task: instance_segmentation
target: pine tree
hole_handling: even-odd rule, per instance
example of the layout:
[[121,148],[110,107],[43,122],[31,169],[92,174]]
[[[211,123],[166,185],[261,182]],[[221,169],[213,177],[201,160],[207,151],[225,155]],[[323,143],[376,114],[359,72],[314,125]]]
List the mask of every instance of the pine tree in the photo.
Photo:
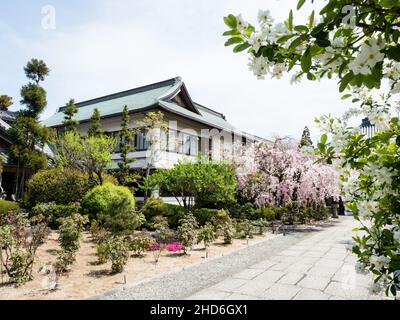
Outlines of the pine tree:
[[310,136],[310,132],[308,127],[306,126],[303,131],[301,139],[299,146],[299,148],[301,148],[305,146],[312,147],[313,147],[313,144]]
[[51,139],[52,131],[39,123],[39,118],[40,114],[47,105],[46,92],[39,84],[48,75],[49,71],[46,65],[42,60],[32,59],[24,69],[26,74],[27,78],[34,81],[29,83],[21,88],[21,102],[26,108],[20,112],[11,127],[9,132],[14,142],[10,149],[12,155],[15,159],[17,163],[17,170],[15,188],[16,197],[19,198],[25,190],[25,181],[36,171],[47,166],[47,157],[41,150]]
[[101,129],[101,125],[100,120],[101,118],[99,110],[96,108],[95,107],[94,112],[90,120],[91,126],[88,131],[88,135],[91,136],[99,136],[103,134],[103,130]]
[[74,99],[70,99],[65,108],[64,113],[65,114],[63,124],[65,124],[66,127],[65,127],[67,131],[74,130],[76,129],[76,124],[77,126],[78,122],[76,119],[73,119],[74,116],[78,111],[77,107],[76,107]]
[[130,164],[136,159],[128,157],[129,153],[136,151],[132,144],[133,140],[133,131],[129,127],[129,122],[130,118],[127,105],[125,105],[122,116],[121,131],[120,141],[121,159],[122,161],[117,164],[120,169],[118,176],[118,180],[122,185],[126,185],[135,181],[136,181],[136,176],[130,174]]
[[10,106],[13,105],[12,97],[11,97],[7,95],[0,95],[0,110],[3,111],[7,111]]

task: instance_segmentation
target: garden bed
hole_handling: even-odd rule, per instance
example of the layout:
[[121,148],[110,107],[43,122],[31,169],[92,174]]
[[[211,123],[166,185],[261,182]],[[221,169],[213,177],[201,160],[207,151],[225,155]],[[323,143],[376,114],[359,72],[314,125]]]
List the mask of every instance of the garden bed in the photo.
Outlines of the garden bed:
[[[124,285],[124,274],[110,274],[110,264],[97,265],[96,246],[89,233],[85,232],[81,243],[81,247],[77,255],[77,259],[69,273],[59,278],[57,290],[51,291],[43,289],[42,283],[46,277],[38,272],[42,265],[56,262],[56,251],[60,249],[58,242],[58,236],[57,232],[52,231],[45,243],[39,247],[33,273],[34,280],[18,287],[5,283],[0,286],[0,300],[17,299],[42,300],[47,299],[51,300],[64,299],[82,299]],[[155,264],[152,252],[146,252],[144,257],[130,257],[126,267],[126,277],[128,283],[144,280],[164,273],[173,271],[205,260],[205,251],[203,245],[197,245],[190,251],[190,255],[183,255],[179,253],[172,254],[166,251],[162,253],[159,263]],[[213,257],[240,249],[247,245],[246,239],[234,239],[233,244],[223,245],[223,239],[219,239],[210,246],[209,257]],[[275,236],[270,232],[263,236],[256,236],[248,241],[250,245]],[[4,283],[8,280],[4,274]]]

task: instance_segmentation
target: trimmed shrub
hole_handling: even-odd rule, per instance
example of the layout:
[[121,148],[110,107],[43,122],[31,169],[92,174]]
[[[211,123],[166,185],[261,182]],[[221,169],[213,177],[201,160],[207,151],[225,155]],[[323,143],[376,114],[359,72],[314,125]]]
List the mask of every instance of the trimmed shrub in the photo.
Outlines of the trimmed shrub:
[[167,207],[163,200],[161,198],[157,198],[151,197],[146,201],[141,209],[141,211],[146,219],[146,220],[150,222],[156,216],[166,216],[167,214]]
[[194,210],[194,213],[193,213],[197,220],[200,225],[204,225],[208,222],[212,222],[215,217],[217,216],[219,211],[217,209],[213,209],[201,208],[202,209],[198,209]]
[[192,248],[195,243],[197,235],[198,224],[196,218],[191,214],[187,214],[185,217],[180,220],[180,225],[177,229],[177,235],[184,247],[183,248],[185,254],[186,254],[188,249]]
[[128,242],[128,246],[130,251],[132,251],[134,256],[138,256],[139,257],[143,255],[149,245],[154,243],[155,241],[154,239],[147,237],[135,237],[137,238],[130,239]]
[[270,207],[266,207],[268,208],[259,208],[253,211],[251,217],[253,220],[264,219],[268,221],[272,221],[276,219],[276,208]]
[[2,200],[0,200],[0,225],[2,224],[7,216],[8,212],[19,209],[19,207],[18,203],[10,201]]
[[209,246],[211,242],[212,243],[216,238],[215,228],[214,227],[211,223],[207,222],[204,226],[201,227],[198,233],[197,242],[198,243],[203,242],[206,250]]
[[111,233],[104,228],[100,226],[96,220],[92,220],[91,223],[89,231],[91,235],[94,242],[96,243],[100,243],[105,241],[109,238],[110,234]]
[[155,230],[157,235],[157,239],[159,243],[167,243],[175,240],[173,231],[169,228],[168,220],[166,217],[158,216],[154,218],[154,223],[153,227]]
[[236,236],[239,238],[253,238],[254,232],[254,227],[251,221],[249,220],[242,220],[241,222],[237,223],[236,228]]
[[217,234],[223,236],[224,238],[224,243],[226,244],[230,244],[233,242],[233,238],[235,233],[234,223],[233,221],[227,212],[228,211],[222,210],[218,210],[218,213],[215,218],[214,221],[217,230]]
[[60,225],[59,219],[66,218],[79,213],[80,209],[80,203],[73,203],[66,205],[57,205],[54,201],[49,203],[40,203],[34,206],[30,212],[30,216],[32,217],[41,215],[47,218],[49,222],[49,226],[53,229],[57,229]]
[[189,210],[181,206],[177,205],[169,204],[165,204],[167,211],[166,215],[168,220],[168,223],[170,227],[176,229],[179,225],[179,221],[189,213]]
[[232,217],[239,220],[250,219],[253,214],[254,210],[255,210],[253,204],[249,203],[246,203],[242,205],[237,203],[229,207],[229,211]]
[[111,269],[112,273],[121,273],[129,258],[129,253],[128,246],[122,237],[112,237],[105,242],[97,245],[97,254],[99,262],[110,261],[112,265],[111,264]]
[[91,187],[88,176],[87,174],[76,169],[66,168],[52,168],[54,169],[42,170],[37,173],[28,181],[27,186],[26,198],[24,204],[27,208],[31,208],[40,203],[48,203],[52,202],[59,204],[67,205],[72,202],[80,202],[84,196]]
[[84,212],[89,214],[90,219],[95,219],[103,226],[114,233],[120,233],[133,231],[144,222],[144,218],[142,214],[135,211],[135,201],[133,195],[127,187],[117,186],[110,183],[105,183],[104,185],[98,186],[89,191],[84,198],[83,204]]

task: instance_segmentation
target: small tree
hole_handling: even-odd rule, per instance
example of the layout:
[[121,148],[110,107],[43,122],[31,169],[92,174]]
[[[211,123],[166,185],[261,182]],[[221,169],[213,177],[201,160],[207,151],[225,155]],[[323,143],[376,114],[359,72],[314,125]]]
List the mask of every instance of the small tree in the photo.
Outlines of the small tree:
[[133,145],[133,130],[129,128],[130,116],[129,117],[128,107],[125,105],[122,116],[121,131],[120,143],[121,157],[122,161],[118,163],[118,168],[119,166],[120,171],[117,176],[119,181],[123,185],[127,185],[132,183],[136,181],[138,177],[130,172],[130,165],[135,159],[129,157],[129,153],[136,151]]
[[181,206],[188,208],[199,207],[220,207],[228,204],[234,202],[236,193],[237,182],[235,169],[232,165],[224,163],[216,163],[209,161],[198,160],[197,162],[183,161],[175,164],[173,168],[169,170],[159,170],[144,180],[144,188],[149,189],[159,188],[175,197]]
[[200,228],[197,239],[197,243],[199,243],[203,242],[205,247],[205,250],[208,250],[209,245],[216,239],[216,235],[214,226],[211,223],[207,222],[204,226]]
[[70,130],[75,130],[78,123],[78,121],[72,118],[74,117],[74,116],[78,111],[77,107],[76,107],[74,99],[70,99],[65,108],[64,113],[65,114],[63,123],[66,127],[64,128],[69,131]]
[[305,146],[308,147],[313,147],[313,143],[310,136],[310,132],[308,127],[306,126],[303,131],[299,147],[301,148]]
[[100,121],[101,119],[100,112],[96,107],[90,120],[90,123],[91,125],[88,131],[88,135],[91,136],[98,136],[103,134],[103,130],[101,129],[101,125]]
[[21,88],[21,102],[26,108],[20,112],[13,124],[9,132],[14,142],[10,150],[17,163],[16,186],[15,192],[18,199],[25,190],[25,182],[30,175],[39,169],[47,166],[47,156],[39,150],[47,143],[52,140],[52,134],[51,130],[41,125],[38,120],[41,113],[47,105],[46,92],[39,84],[48,75],[49,71],[46,65],[42,60],[32,59],[24,68],[27,78],[35,81],[29,83]]
[[11,97],[7,95],[0,95],[0,110],[3,111],[7,111],[10,106],[13,105],[12,97]]
[[192,214],[188,214],[180,220],[180,225],[177,229],[177,235],[180,241],[182,242],[183,246],[184,253],[187,254],[188,249],[192,248],[195,243],[196,243],[198,224],[195,217]]
[[[111,156],[113,152],[115,144],[115,139],[104,135],[81,137],[79,133],[74,130],[66,132],[57,140],[56,147],[57,165],[64,167],[71,167],[87,171],[92,182],[103,184],[103,176],[104,172],[112,163]],[[93,178],[95,174],[98,179]]]
[[[136,131],[141,130],[146,130],[146,139],[149,144],[149,149],[147,153],[147,161],[145,177],[149,177],[151,168],[153,168],[156,161],[159,155],[160,147],[159,149],[159,144],[161,141],[160,137],[162,132],[167,132],[168,126],[164,118],[164,114],[159,111],[155,112],[148,112],[144,118],[136,123],[138,127]],[[145,193],[145,199],[148,195],[148,191],[146,188]]]

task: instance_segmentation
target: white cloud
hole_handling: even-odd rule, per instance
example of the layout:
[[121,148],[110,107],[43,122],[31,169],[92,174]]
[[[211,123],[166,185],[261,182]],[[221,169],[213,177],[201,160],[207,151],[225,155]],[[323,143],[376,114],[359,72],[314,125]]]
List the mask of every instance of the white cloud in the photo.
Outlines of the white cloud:
[[[63,25],[58,22],[56,31],[43,31],[35,38],[23,39],[21,35],[5,42],[19,57],[12,65],[15,70],[21,70],[21,60],[37,56],[44,59],[51,68],[52,72],[45,85],[48,92],[49,106],[43,117],[47,117],[70,98],[74,98],[78,101],[103,95],[170,78],[178,75],[182,76],[194,100],[224,113],[229,121],[238,127],[263,136],[275,133],[299,137],[305,124],[309,126],[313,135],[318,135],[312,121],[314,117],[327,112],[337,113],[343,110],[343,104],[340,100],[335,81],[316,83],[307,82],[291,87],[288,76],[280,80],[257,81],[247,69],[247,58],[245,54],[233,54],[230,48],[224,48],[222,33],[225,29],[221,18],[228,13],[240,13],[255,23],[258,8],[269,8],[277,20],[285,19],[290,8],[296,5],[291,1],[223,1],[219,0],[199,1],[160,0],[130,1],[115,1],[99,1],[89,20],[77,25]],[[20,76],[16,88],[22,85]],[[59,18],[64,12],[57,12]]]

